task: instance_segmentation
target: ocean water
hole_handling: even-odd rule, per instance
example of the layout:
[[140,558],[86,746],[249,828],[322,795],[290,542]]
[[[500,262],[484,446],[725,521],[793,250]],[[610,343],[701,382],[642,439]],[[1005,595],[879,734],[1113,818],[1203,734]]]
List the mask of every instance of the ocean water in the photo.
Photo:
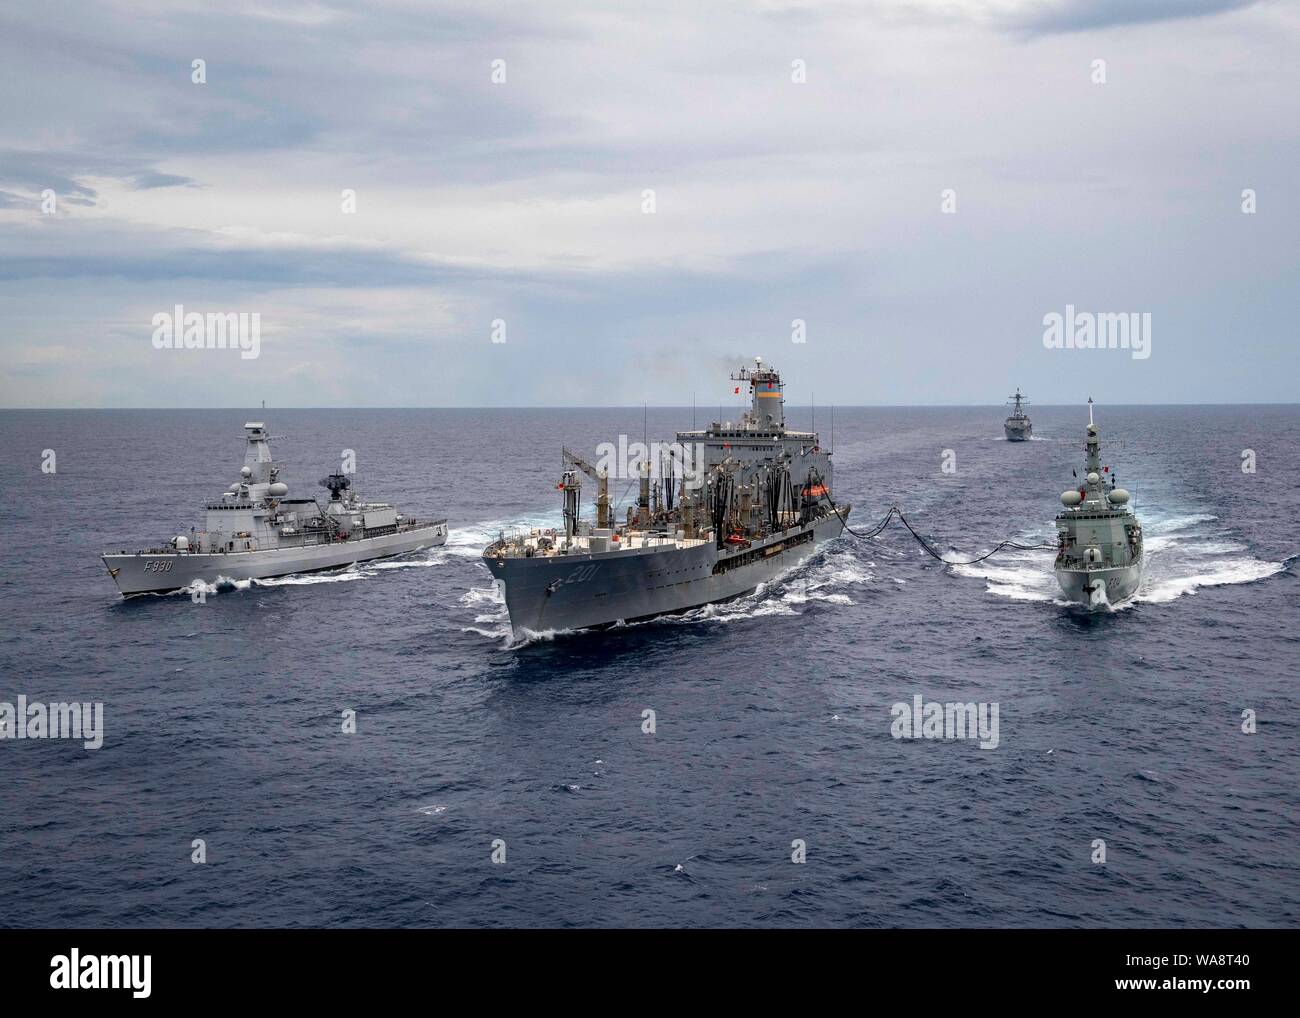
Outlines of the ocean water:
[[[1139,597],[1116,611],[1091,614],[1058,599],[1049,552],[1011,552],[971,568],[934,563],[897,524],[876,540],[839,539],[791,574],[742,600],[663,621],[514,642],[479,551],[500,527],[557,522],[561,444],[585,450],[621,432],[642,437],[642,409],[0,412],[5,557],[0,576],[0,701],[103,701],[104,747],[54,740],[0,741],[0,869],[6,926],[1289,926],[1300,918],[1297,516],[1300,407],[1100,407],[1103,448],[1146,526],[1149,566]],[[266,418],[292,489],[311,487],[354,448],[362,491],[419,515],[447,515],[452,529],[447,547],[387,563],[213,590],[201,604],[182,594],[121,601],[97,556],[103,548],[148,546],[201,522],[200,503],[229,485],[242,461],[242,422]],[[1001,441],[1002,408],[849,408],[835,411],[836,494],[864,530],[893,504],[952,556],[972,556],[1006,537],[1050,542],[1058,496],[1082,461],[1083,410],[1036,406],[1033,443]],[[998,704],[999,744],[892,738],[891,705],[923,699]],[[651,438],[690,424],[690,408],[649,411]],[[342,711],[356,710],[356,734],[342,733]],[[1245,449],[1255,450],[1257,472],[1242,473]],[[790,408],[791,423],[806,427],[810,410]],[[56,472],[40,470],[45,449],[55,450]],[[1245,710],[1255,711],[1257,732],[1241,732]],[[942,473],[944,449],[955,454],[956,474]]]

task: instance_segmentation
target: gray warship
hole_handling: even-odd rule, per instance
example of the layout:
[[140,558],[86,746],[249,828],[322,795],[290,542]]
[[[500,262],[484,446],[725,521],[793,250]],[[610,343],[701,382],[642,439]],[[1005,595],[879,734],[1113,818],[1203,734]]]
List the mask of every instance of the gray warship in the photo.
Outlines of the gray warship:
[[104,552],[102,560],[123,596],[171,591],[202,582],[264,578],[331,569],[444,544],[447,538],[446,520],[419,520],[404,516],[391,504],[361,501],[346,474],[331,474],[319,483],[329,491],[329,502],[323,509],[315,498],[289,498],[287,485],[278,480],[280,465],[272,460],[269,435],[263,422],[245,423],[246,456],[239,478],[220,498],[206,504],[206,530],[172,538],[165,547],[133,552]]
[[1057,580],[1068,598],[1095,608],[1118,604],[1135,593],[1140,583],[1144,565],[1142,528],[1130,505],[1130,493],[1117,485],[1113,470],[1101,465],[1098,430],[1093,420],[1093,403],[1089,398],[1089,422],[1087,433],[1084,483],[1078,489],[1065,492],[1060,496],[1064,509],[1056,518],[1058,534],[1058,552],[1054,567]]
[[[705,429],[679,432],[652,484],[649,454],[635,468],[639,495],[620,524],[613,521],[608,489],[609,471],[562,449],[563,530],[536,530],[501,535],[483,551],[484,562],[502,587],[513,633],[595,628],[680,612],[742,596],[810,557],[820,543],[840,535],[851,508],[831,501],[832,471],[830,452],[821,447],[817,433],[787,429],[784,418],[783,386],[778,372],[757,358],[755,368],[742,368],[731,380],[749,386],[750,406],[736,422],[718,420]],[[597,482],[596,520],[581,519],[581,473]]]
[[1015,395],[1008,398],[1010,402],[1006,405],[1013,407],[1013,413],[1004,421],[1004,431],[1007,441],[1028,441],[1032,435],[1032,423],[1029,417],[1024,413],[1023,409],[1029,402],[1017,388]]

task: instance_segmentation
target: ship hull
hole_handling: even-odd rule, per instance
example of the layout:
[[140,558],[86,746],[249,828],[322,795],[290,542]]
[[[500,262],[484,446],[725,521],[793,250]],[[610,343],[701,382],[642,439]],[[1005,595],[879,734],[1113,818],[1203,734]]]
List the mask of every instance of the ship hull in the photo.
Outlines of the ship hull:
[[606,553],[540,557],[485,558],[485,562],[502,587],[514,634],[595,628],[678,613],[743,596],[811,557],[819,545],[841,535],[844,520],[835,514],[754,543],[748,550],[730,555],[710,542],[687,548],[668,547]]
[[164,593],[188,587],[197,582],[214,584],[222,580],[264,579],[343,567],[356,563],[386,558],[445,544],[447,537],[446,522],[437,523],[369,538],[305,547],[222,553],[161,552],[107,553],[101,557],[123,596],[148,593]]
[[1142,562],[1138,561],[1129,565],[1087,570],[1056,568],[1055,573],[1059,584],[1067,599],[1095,608],[1101,608],[1116,605],[1130,598],[1137,592],[1142,576]]
[[1004,424],[1004,432],[1007,441],[1017,442],[1020,441],[1028,441],[1032,436],[1032,424],[1027,420],[1019,423],[1008,421]]

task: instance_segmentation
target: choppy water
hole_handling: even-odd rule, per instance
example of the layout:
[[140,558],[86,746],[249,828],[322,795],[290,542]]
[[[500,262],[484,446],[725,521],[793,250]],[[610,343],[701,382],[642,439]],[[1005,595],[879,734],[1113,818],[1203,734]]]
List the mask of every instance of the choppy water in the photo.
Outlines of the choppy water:
[[[549,634],[516,646],[478,552],[500,527],[558,521],[559,449],[641,431],[641,410],[0,412],[7,557],[0,579],[2,700],[103,700],[107,717],[103,749],[50,741],[0,742],[0,867],[7,925],[1132,925],[1294,925],[1299,914],[1296,516],[1298,407],[1101,408],[1104,456],[1133,494],[1148,535],[1149,572],[1134,603],[1096,615],[1060,602],[1046,552],[1009,553],[975,567],[939,567],[897,525],[873,542],[841,539],[793,574],[738,602],[601,633]],[[447,514],[453,530],[447,547],[408,559],[214,590],[201,605],[180,594],[120,601],[96,556],[102,548],[147,545],[200,522],[199,504],[231,482],[242,458],[241,424],[265,416],[291,483],[313,483],[355,448],[363,489],[419,515]],[[1002,442],[1000,409],[845,409],[836,412],[836,491],[863,528],[895,502],[943,548],[968,556],[1003,539],[1051,540],[1058,495],[1081,460],[1082,411],[1037,407],[1034,443]],[[892,739],[890,706],[914,697],[999,704],[1000,745]],[[690,423],[690,409],[650,412],[651,437]],[[357,735],[340,732],[343,710],[357,710]],[[42,450],[56,450],[57,473],[40,472]],[[1258,713],[1257,734],[1240,732],[1244,709]],[[193,839],[206,841],[207,864],[191,863]],[[940,473],[943,449],[955,452],[957,474]],[[491,863],[493,839],[506,842],[506,865]],[[807,863],[790,862],[793,840],[806,842]],[[1094,839],[1106,841],[1106,865],[1091,862]],[[1257,453],[1256,474],[1239,469],[1246,448]],[[656,734],[642,734],[643,710],[655,711]]]

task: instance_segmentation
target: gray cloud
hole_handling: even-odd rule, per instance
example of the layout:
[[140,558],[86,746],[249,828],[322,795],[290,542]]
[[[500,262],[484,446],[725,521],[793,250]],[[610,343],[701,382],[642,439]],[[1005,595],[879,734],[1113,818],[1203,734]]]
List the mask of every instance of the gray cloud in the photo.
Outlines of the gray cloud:
[[[411,404],[446,397],[467,404],[711,402],[736,356],[761,354],[787,370],[795,393],[817,392],[819,402],[967,402],[1001,398],[1010,378],[1044,401],[1076,398],[1077,372],[1042,349],[1041,316],[1065,306],[1153,311],[1158,328],[1152,361],[1105,363],[1109,400],[1281,399],[1300,368],[1290,319],[1300,290],[1293,251],[1300,211],[1289,197],[1299,148],[1295,51],[1300,15],[1286,5],[1221,2],[908,3],[717,6],[707,18],[685,0],[612,8],[599,3],[419,5],[154,5],[68,3],[8,9],[0,25],[0,253],[0,404],[150,404],[163,392],[178,405],[238,402],[252,377],[272,380],[283,403]],[[269,329],[264,360],[181,372],[147,344],[150,313],[177,303],[263,311]],[[1111,84],[1092,86],[1082,32],[1104,29]],[[36,196],[48,186],[59,194],[59,214],[42,216]],[[1259,214],[1240,214],[1242,189],[1258,191]],[[940,214],[939,193],[956,190],[958,214]],[[190,83],[193,58],[207,60],[208,84]],[[789,342],[794,318],[807,321],[808,344]],[[508,322],[508,343],[489,342],[493,320]],[[508,64],[507,84],[490,81],[494,59]],[[341,212],[343,189],[357,192],[357,213]],[[794,58],[806,62],[807,84],[790,81]],[[645,189],[656,193],[656,214],[641,213]]]
[[198,182],[191,178],[182,175],[163,173],[153,170],[136,173],[130,178],[131,186],[136,189],[143,190],[179,186],[199,186]]
[[[0,151],[0,181],[36,192],[50,188],[66,199],[81,199],[87,204],[93,204],[97,194],[95,189],[82,183],[78,178],[92,173],[118,176],[123,175],[120,162],[67,153],[28,151],[10,149]],[[138,166],[131,169],[131,173],[139,172]]]
[[1076,32],[1187,19],[1208,17],[1251,6],[1258,0],[1049,0],[1049,2],[1027,5],[1023,11],[1006,17],[1009,25],[1032,34]]

